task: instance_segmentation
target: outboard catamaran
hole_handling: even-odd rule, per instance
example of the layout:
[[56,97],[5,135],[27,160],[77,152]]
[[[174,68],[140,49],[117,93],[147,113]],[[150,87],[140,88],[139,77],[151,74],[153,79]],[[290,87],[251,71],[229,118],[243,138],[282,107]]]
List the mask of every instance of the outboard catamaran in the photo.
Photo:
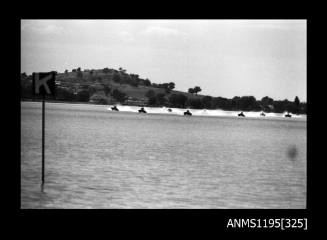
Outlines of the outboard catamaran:
[[137,111],[140,113],[147,113],[143,107],[140,107],[142,108]]
[[184,111],[184,115],[192,116],[192,114],[188,109],[185,113]]
[[118,106],[115,106],[111,107],[111,110],[114,111],[118,111],[120,110],[116,107]]
[[238,116],[243,117],[245,117],[244,113],[242,112],[238,114]]

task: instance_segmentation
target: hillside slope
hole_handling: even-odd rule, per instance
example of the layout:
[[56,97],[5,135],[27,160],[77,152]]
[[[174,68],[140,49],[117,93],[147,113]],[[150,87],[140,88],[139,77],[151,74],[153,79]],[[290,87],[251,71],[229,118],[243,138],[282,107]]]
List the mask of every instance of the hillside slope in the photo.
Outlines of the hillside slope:
[[126,94],[130,99],[147,100],[146,94],[149,90],[153,90],[156,95],[160,93],[165,95],[167,99],[172,94],[182,94],[189,98],[200,98],[204,96],[200,95],[197,95],[180,91],[170,90],[172,91],[166,91],[165,87],[160,87],[160,84],[150,83],[144,82],[148,80],[139,78],[137,74],[127,74],[126,72],[113,69],[108,69],[107,71],[102,69],[103,70],[88,70],[72,72],[62,73],[57,73],[56,78],[57,83],[59,87],[64,87],[74,89],[74,91],[78,91],[87,89],[91,87],[95,88],[97,94],[101,94],[105,87],[106,86],[110,88],[111,94],[115,88],[122,92]]

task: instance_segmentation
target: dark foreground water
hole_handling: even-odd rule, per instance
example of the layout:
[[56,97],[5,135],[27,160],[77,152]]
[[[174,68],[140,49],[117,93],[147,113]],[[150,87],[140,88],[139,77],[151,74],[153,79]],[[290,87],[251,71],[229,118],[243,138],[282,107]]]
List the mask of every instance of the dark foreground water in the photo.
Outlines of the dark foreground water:
[[28,208],[306,208],[306,119],[257,119],[226,117],[211,117],[164,115],[111,112],[104,106],[75,104],[46,103],[46,182],[42,191],[41,186],[41,103],[21,102],[21,208]]

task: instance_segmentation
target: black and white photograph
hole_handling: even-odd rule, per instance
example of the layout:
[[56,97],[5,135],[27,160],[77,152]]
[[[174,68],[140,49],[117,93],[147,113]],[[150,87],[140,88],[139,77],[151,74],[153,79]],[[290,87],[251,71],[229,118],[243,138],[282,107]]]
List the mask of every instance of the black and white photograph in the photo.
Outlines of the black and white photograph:
[[20,209],[307,209],[307,19],[300,19],[20,19],[20,26],[20,198]]

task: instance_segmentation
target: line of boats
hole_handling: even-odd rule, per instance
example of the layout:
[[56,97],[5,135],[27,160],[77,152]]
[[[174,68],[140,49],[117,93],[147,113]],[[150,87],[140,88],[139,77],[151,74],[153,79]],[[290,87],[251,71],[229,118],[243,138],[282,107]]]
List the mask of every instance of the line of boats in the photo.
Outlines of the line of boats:
[[[237,115],[240,117],[245,117],[244,113],[242,112]],[[289,113],[288,113],[283,116],[285,117],[289,117],[289,118],[293,116]],[[264,116],[263,117],[267,115],[263,112],[262,113],[261,111],[260,116]]]
[[[138,111],[140,113],[147,113],[144,108],[145,107],[141,107]],[[184,115],[191,116],[192,116],[192,114],[188,109],[185,113],[184,111]],[[111,110],[114,111],[118,111],[120,110],[116,107],[118,106],[115,106],[111,107]],[[168,112],[172,112],[172,109],[170,108],[167,109]]]
[[[143,108],[145,107],[141,107],[138,111],[140,113],[147,113],[145,109]],[[183,113],[186,116],[192,116],[192,113],[188,110]],[[111,110],[114,111],[118,111],[120,110],[116,107],[118,106],[115,106],[111,107]],[[246,117],[243,112],[241,112],[237,115],[240,117]],[[289,118],[293,116],[289,113],[288,113],[283,116],[285,117],[289,117]],[[267,115],[263,112],[261,112],[260,115],[261,116],[263,117]],[[170,108],[167,109],[168,112],[172,112],[172,109]]]

